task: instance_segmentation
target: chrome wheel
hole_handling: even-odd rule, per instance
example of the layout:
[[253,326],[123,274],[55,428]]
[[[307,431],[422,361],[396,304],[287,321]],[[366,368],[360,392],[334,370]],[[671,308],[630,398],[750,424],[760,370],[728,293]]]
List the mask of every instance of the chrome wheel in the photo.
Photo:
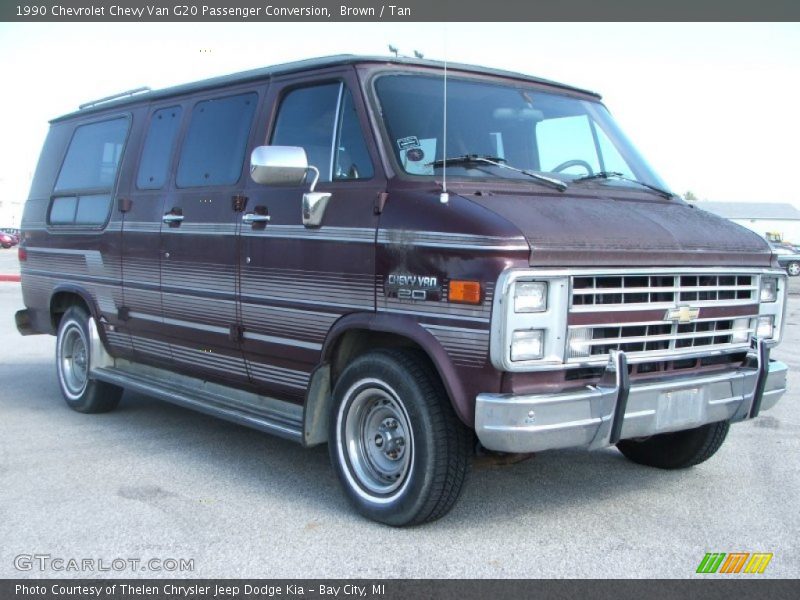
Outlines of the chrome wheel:
[[88,382],[88,344],[83,331],[79,324],[73,321],[68,323],[61,332],[58,341],[58,363],[60,380],[63,391],[71,399],[79,398],[85,390]]
[[800,262],[791,262],[793,263],[789,263],[787,267],[787,271],[790,276],[796,276],[800,275]]
[[360,488],[371,496],[385,497],[394,495],[407,482],[413,459],[413,433],[406,410],[396,393],[379,380],[362,380],[350,388],[348,395],[349,401],[343,403],[339,415],[340,447],[344,450],[350,473]]

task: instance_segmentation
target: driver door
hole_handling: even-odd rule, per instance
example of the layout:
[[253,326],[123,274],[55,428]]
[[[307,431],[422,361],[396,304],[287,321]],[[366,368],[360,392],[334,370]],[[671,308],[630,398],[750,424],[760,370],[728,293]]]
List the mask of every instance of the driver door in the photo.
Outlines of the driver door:
[[[246,191],[248,202],[240,232],[240,311],[242,326],[242,347],[252,383],[269,396],[302,403],[311,372],[320,361],[322,345],[331,326],[347,313],[375,310],[375,238],[378,219],[374,207],[378,195],[386,190],[386,180],[373,165],[378,165],[376,149],[366,134],[369,130],[355,75],[349,68],[313,78],[285,78],[272,83],[268,100],[273,120],[259,143],[304,147],[309,163],[320,171],[316,191],[332,193],[319,226],[305,225],[302,216],[302,195],[310,189],[308,183],[286,187],[268,186],[249,181]],[[248,221],[248,215],[269,216],[269,220]]]

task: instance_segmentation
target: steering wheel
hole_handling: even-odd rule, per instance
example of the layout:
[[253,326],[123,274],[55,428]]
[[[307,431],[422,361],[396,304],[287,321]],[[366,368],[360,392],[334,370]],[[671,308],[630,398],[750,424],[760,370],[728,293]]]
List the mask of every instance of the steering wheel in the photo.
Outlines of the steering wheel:
[[584,168],[587,172],[588,175],[593,175],[594,171],[589,163],[583,160],[579,159],[573,159],[561,163],[549,171],[559,173],[571,167],[576,166]]

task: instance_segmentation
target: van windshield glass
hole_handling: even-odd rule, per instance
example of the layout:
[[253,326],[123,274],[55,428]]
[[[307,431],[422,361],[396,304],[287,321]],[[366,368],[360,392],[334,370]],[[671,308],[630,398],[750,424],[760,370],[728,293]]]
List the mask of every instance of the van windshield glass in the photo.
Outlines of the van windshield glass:
[[[574,180],[597,173],[612,172],[663,189],[667,188],[624,136],[602,104],[552,92],[544,92],[514,84],[505,85],[447,77],[447,158],[469,155],[495,157],[508,165],[569,183]],[[394,153],[405,172],[412,175],[433,176],[441,173],[445,150],[443,140],[443,78],[433,76],[394,74],[378,77],[375,86],[387,133]],[[447,161],[447,177],[531,179],[524,174],[485,163]],[[596,178],[603,185],[615,185],[636,188],[636,184],[621,178]]]

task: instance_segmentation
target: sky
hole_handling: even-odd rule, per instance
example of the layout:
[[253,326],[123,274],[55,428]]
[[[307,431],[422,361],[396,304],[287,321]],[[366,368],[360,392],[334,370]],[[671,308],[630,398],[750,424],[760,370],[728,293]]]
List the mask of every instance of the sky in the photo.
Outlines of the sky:
[[796,117],[800,85],[800,23],[685,24],[519,23],[367,23],[363,24],[241,23],[26,24],[2,23],[0,27],[0,135],[0,198],[25,198],[50,118],[75,110],[80,103],[146,84],[154,89],[204,78],[299,59],[342,53],[388,55],[389,43],[408,56],[419,50],[428,58],[462,62],[522,72],[597,91],[623,130],[671,189],[682,194],[690,189],[699,199],[717,201],[790,202],[800,207],[794,176],[800,156],[800,118]]

